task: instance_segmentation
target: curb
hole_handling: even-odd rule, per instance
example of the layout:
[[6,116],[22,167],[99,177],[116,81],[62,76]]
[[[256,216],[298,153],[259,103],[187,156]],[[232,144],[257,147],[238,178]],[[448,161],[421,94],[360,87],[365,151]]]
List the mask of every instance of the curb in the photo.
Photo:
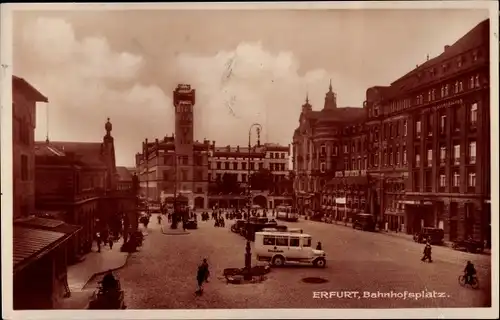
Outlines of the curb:
[[95,273],[86,281],[81,291],[83,291],[88,284],[90,282],[96,277],[104,274],[108,272],[109,270],[114,271],[121,269],[127,265],[128,260],[132,253],[127,253],[125,260],[122,265],[121,265],[117,267]]

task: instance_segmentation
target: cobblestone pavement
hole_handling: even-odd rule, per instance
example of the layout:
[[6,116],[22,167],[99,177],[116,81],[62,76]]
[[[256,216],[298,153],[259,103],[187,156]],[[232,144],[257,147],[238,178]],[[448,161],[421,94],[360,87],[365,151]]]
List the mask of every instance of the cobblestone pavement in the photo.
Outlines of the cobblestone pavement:
[[[490,256],[476,255],[451,250],[447,248],[434,247],[433,252],[434,263],[420,263],[423,246],[405,239],[355,230],[342,226],[304,221],[289,224],[300,228],[312,235],[314,241],[321,241],[328,256],[326,269],[317,269],[307,266],[273,269],[265,282],[258,284],[235,285],[227,284],[221,275],[224,268],[243,266],[245,240],[229,230],[231,222],[226,223],[226,228],[215,228],[212,221],[200,222],[198,231],[193,229],[189,235],[163,235],[157,222],[150,225],[148,238],[140,252],[130,257],[126,267],[117,272],[126,295],[126,303],[129,309],[258,308],[351,308],[482,307],[490,305]],[[473,261],[478,269],[480,289],[461,288],[457,280],[467,260]],[[204,257],[208,258],[212,274],[210,282],[206,284],[204,296],[195,297],[197,266]],[[329,281],[322,284],[308,284],[301,282],[304,277],[321,277]],[[393,294],[394,298],[363,298],[365,292]],[[436,296],[433,298],[409,299],[407,294],[417,292]],[[327,299],[314,299],[314,292],[337,292]],[[361,298],[336,297],[347,291],[358,291]],[[403,296],[397,299],[397,293]]]

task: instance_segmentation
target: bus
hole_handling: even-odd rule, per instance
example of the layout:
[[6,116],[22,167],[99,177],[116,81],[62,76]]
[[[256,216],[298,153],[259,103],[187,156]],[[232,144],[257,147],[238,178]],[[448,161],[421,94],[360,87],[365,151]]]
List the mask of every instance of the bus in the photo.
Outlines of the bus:
[[299,215],[297,211],[291,206],[277,206],[276,209],[277,215],[276,213],[276,218],[279,220],[283,220],[293,222],[297,222],[299,218]]

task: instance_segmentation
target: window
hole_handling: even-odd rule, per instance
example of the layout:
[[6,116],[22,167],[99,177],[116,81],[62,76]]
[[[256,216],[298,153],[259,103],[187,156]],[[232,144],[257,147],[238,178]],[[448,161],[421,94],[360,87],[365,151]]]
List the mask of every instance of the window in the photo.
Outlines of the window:
[[270,158],[273,159],[274,157],[274,153],[270,153]]
[[431,94],[432,92],[431,96],[432,100],[435,100],[436,98],[436,90],[434,89],[432,89]]
[[404,120],[404,127],[403,134],[406,138],[407,134],[407,120]]
[[441,88],[441,97],[444,97],[445,95],[445,90],[443,85]]
[[289,238],[287,237],[280,236],[276,236],[276,246],[288,246]]
[[463,92],[463,82],[461,81],[459,81],[459,92]]
[[441,115],[440,120],[440,131],[441,133],[445,133],[446,131],[446,115]]
[[406,165],[407,163],[407,152],[405,147],[403,150],[403,164]]
[[266,246],[275,246],[276,244],[276,238],[273,236],[264,236],[263,239],[263,245]]
[[439,179],[439,187],[446,187],[446,175],[442,174],[440,174]]
[[289,242],[290,242],[289,246],[292,247],[299,247],[300,245],[300,238],[298,237],[290,237]]
[[400,163],[400,153],[398,150],[396,153],[396,160],[395,158],[396,165],[399,165]]
[[348,153],[348,148],[347,144],[344,144],[344,153]]
[[454,152],[453,156],[454,160],[454,164],[456,165],[460,164],[460,145],[454,145]]
[[335,156],[337,156],[338,152],[338,147],[339,146],[335,145],[333,151],[334,149],[333,154]]
[[445,164],[446,156],[446,147],[444,146],[443,145],[440,149],[440,164],[443,165]]
[[421,132],[421,122],[420,120],[416,122],[416,135],[419,136]]
[[21,180],[24,181],[30,180],[29,179],[28,160],[28,156],[26,155],[21,155]]
[[455,86],[455,93],[458,93],[459,91],[459,83],[460,82],[456,81]]
[[460,174],[458,172],[454,172],[453,177],[453,187],[459,187],[460,185]]
[[324,173],[326,170],[326,164],[325,162],[321,162],[320,167],[321,173]]
[[393,164],[393,154],[391,151],[389,154],[389,166],[392,166]]
[[247,170],[247,162],[242,162],[242,170]]
[[427,116],[427,131],[429,136],[432,136],[433,126],[433,115],[430,113],[428,113]]
[[242,174],[242,182],[246,183],[247,181],[247,174]]
[[471,141],[469,144],[469,163],[471,164],[475,164],[476,162],[476,143],[475,141]]
[[428,95],[428,101],[432,101],[432,92],[433,91],[429,90]]
[[474,62],[478,60],[478,52],[476,51],[474,52],[473,53],[473,60]]
[[325,145],[321,145],[321,150],[320,148],[321,152],[322,155],[326,154],[326,146]]
[[221,162],[216,162],[216,167],[219,171],[221,168]]
[[229,166],[230,163],[229,162],[225,162],[224,164],[225,170],[229,170],[230,169]]
[[460,56],[457,60],[457,65],[459,68],[462,67],[462,59]]
[[470,124],[473,126],[475,126],[477,122],[477,118],[478,108],[477,103],[473,103],[470,108],[470,114],[469,116],[470,120]]
[[183,155],[182,160],[183,165],[188,165],[188,156],[184,156]]
[[251,171],[255,170],[255,164],[256,163],[252,162],[250,164],[250,170],[253,170]]
[[470,80],[469,81],[469,89],[473,89],[474,87],[475,82],[474,80],[474,76],[471,76]]
[[310,237],[307,237],[303,238],[303,247],[311,247],[312,239]]
[[479,76],[480,75],[476,75],[475,78],[475,87],[480,87]]
[[475,172],[470,172],[468,175],[468,186],[471,187],[475,187],[476,185],[476,176]]
[[188,177],[187,170],[181,170],[182,181],[187,181],[188,179]]
[[237,162],[233,162],[233,170],[238,170],[238,163]]
[[262,170],[264,166],[264,165],[261,161],[259,164],[259,170]]
[[433,151],[432,149],[428,149],[427,152],[427,166],[430,167],[432,166],[432,157]]
[[448,96],[449,92],[449,86],[450,85],[446,84],[444,90],[445,88],[445,96]]
[[416,154],[415,157],[415,166],[418,167],[420,166],[420,154]]

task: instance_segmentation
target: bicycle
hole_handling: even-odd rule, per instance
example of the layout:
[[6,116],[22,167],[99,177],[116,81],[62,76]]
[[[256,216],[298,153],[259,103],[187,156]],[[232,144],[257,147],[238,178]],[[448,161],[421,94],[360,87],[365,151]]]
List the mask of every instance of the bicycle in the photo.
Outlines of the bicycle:
[[473,289],[477,289],[479,286],[479,282],[476,276],[472,276],[472,277],[469,283],[466,282],[466,278],[464,275],[460,275],[458,278],[459,284],[464,287],[467,285],[471,286]]

